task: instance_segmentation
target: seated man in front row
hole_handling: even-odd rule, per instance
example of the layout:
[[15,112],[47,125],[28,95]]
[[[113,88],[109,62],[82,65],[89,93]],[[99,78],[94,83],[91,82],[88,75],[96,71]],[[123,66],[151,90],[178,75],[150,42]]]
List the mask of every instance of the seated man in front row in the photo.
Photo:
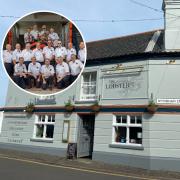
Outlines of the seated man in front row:
[[33,81],[36,87],[36,88],[40,88],[41,73],[40,72],[41,68],[41,64],[38,62],[36,62],[36,58],[34,57],[32,57],[31,60],[31,62],[28,67],[28,86],[29,84],[28,88],[32,88],[32,81]]
[[67,87],[70,83],[70,76],[69,67],[67,63],[65,62],[63,62],[63,58],[64,60],[63,56],[59,56],[61,57],[57,57],[56,60],[57,65],[56,66],[56,70],[57,84],[57,88],[59,89],[63,89]]
[[50,64],[50,59],[45,59],[45,63],[46,64],[42,65],[41,71],[42,77],[42,82],[43,80],[42,85],[42,89],[45,90],[48,88],[51,90],[52,90],[53,83],[54,77],[54,72],[55,74],[54,69],[55,68],[51,65]]
[[24,59],[23,57],[19,57],[19,61],[16,65],[15,63],[14,70],[14,74],[13,79],[16,84],[22,88],[25,89],[27,84],[27,71],[26,67],[24,63]]

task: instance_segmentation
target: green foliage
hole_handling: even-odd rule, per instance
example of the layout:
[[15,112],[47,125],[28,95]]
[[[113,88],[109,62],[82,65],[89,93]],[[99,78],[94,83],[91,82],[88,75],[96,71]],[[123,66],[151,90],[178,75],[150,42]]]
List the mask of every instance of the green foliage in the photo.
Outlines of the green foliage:
[[28,103],[26,107],[25,106],[25,111],[28,113],[32,113],[34,111],[35,107],[36,106],[32,103]]

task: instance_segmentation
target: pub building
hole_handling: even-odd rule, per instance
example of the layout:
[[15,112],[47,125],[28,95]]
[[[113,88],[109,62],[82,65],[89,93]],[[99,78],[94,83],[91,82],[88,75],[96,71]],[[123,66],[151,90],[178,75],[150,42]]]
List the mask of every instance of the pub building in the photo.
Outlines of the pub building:
[[[0,129],[0,148],[5,148],[38,153],[51,154],[66,157],[67,153],[68,144],[74,143],[77,150],[76,158],[86,157],[98,161],[108,163],[132,166],[149,169],[173,170],[180,171],[180,85],[179,81],[180,73],[180,20],[178,17],[172,22],[172,15],[179,16],[180,12],[180,1],[175,1],[165,0],[162,7],[165,11],[165,28],[163,29],[116,38],[102,40],[87,43],[87,59],[86,68],[76,83],[65,91],[57,95],[41,97],[30,95],[14,86],[10,81],[5,106],[1,108]],[[29,103],[34,105],[28,111]]]

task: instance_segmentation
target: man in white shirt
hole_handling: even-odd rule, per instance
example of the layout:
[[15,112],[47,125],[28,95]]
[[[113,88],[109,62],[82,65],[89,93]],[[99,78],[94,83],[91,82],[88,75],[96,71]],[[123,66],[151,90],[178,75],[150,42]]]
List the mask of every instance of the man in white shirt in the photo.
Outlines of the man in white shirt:
[[42,79],[43,80],[42,85],[42,89],[45,90],[48,88],[51,90],[52,90],[53,83],[55,71],[54,73],[54,68],[51,64],[50,66],[50,61],[49,59],[45,59],[45,63],[42,67],[41,69]]
[[27,70],[28,68],[28,66],[31,61],[31,59],[33,56],[33,51],[30,49],[31,47],[30,43],[27,43],[24,50],[22,51],[21,55],[24,59],[24,65],[25,63]]
[[19,57],[21,57],[21,52],[22,54],[21,47],[21,46],[18,42],[15,47],[16,48],[13,52],[13,63],[14,65],[19,62]]
[[86,58],[85,47],[84,42],[80,42],[79,47],[80,48],[78,52],[78,59],[83,63],[84,63]]
[[31,33],[31,29],[29,28],[27,28],[27,31],[24,35],[24,41],[25,45],[27,43],[32,43],[33,41],[33,37]]
[[36,59],[36,61],[40,63],[42,66],[44,63],[44,59],[43,52],[40,46],[40,45],[39,41],[36,45],[36,47],[33,51],[33,55]]
[[13,52],[11,50],[11,45],[9,44],[6,45],[6,50],[3,51],[3,59],[4,65],[8,74],[10,75],[8,76],[12,76],[13,74],[13,70],[14,72],[13,67],[14,67],[13,64]]
[[43,54],[45,59],[50,59],[51,66],[52,65],[56,64],[55,63],[55,59],[54,61],[55,54],[54,49],[52,46],[52,41],[50,40],[49,39],[47,43],[48,45],[43,48]]
[[27,80],[27,71],[26,67],[24,63],[24,58],[22,57],[19,58],[19,63],[15,64],[14,69],[14,75],[13,79],[16,84],[20,87],[24,89],[26,88]]
[[48,36],[49,32],[46,27],[46,25],[42,25],[42,29],[40,33],[40,36],[44,35],[46,38]]
[[34,25],[33,28],[34,29],[30,32],[32,36],[34,41],[37,41],[39,38],[39,33],[37,25]]
[[67,63],[71,61],[71,56],[72,54],[76,55],[76,51],[73,47],[73,44],[72,43],[68,43],[68,46],[66,59]]
[[57,88],[59,89],[63,89],[67,87],[70,83],[70,76],[69,67],[67,63],[65,62],[63,62],[63,56],[59,56],[61,57],[57,57],[56,60],[57,65],[56,66],[56,72],[57,84]]
[[63,60],[67,54],[67,52],[66,48],[62,46],[62,42],[60,41],[58,41],[57,44],[57,46],[55,50],[55,58],[60,57],[60,56],[63,57]]
[[55,31],[54,33],[54,28],[50,28],[50,32],[48,36],[48,40],[49,38],[53,43],[54,46],[56,46],[56,43],[59,39],[59,37],[57,33]]
[[84,66],[80,60],[76,59],[76,55],[74,54],[72,54],[71,57],[71,62],[70,60],[69,65],[71,73],[71,83],[75,81],[78,76],[83,68],[83,66]]
[[38,62],[36,62],[36,58],[34,57],[32,57],[31,60],[31,62],[28,67],[28,88],[32,88],[32,81],[33,81],[36,87],[36,88],[40,88],[41,72],[40,73],[41,69],[41,64]]

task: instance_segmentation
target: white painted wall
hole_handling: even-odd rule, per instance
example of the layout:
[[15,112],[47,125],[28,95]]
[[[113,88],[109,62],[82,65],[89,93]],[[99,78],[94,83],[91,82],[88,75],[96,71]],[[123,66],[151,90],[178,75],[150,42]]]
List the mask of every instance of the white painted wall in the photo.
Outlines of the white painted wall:
[[178,0],[164,0],[164,4],[165,22],[165,49],[168,51],[180,51],[180,17],[179,19],[180,13],[180,1]]

